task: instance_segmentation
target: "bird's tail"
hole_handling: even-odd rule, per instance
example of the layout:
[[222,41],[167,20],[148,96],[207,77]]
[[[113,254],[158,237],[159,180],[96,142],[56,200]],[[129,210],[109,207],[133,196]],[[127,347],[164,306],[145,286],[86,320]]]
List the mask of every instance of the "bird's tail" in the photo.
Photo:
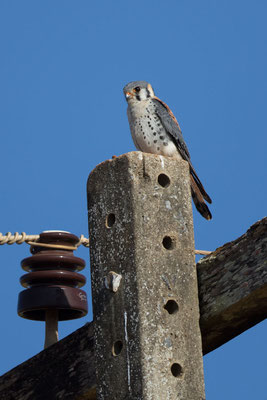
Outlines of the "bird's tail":
[[204,198],[199,188],[192,175],[190,173],[191,187],[191,191],[193,200],[196,207],[202,216],[208,220],[212,219],[212,215],[208,207],[205,202]]

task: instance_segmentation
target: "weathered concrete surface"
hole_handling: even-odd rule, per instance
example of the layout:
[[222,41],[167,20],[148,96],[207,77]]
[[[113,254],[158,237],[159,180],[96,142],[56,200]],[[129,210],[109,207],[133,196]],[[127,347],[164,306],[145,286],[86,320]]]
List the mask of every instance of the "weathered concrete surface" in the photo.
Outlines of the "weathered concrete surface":
[[7,373],[0,377],[0,400],[80,400],[92,400],[96,399],[94,356],[93,335],[93,328],[92,324],[87,324],[72,334],[33,357]]
[[[135,152],[101,163],[90,175],[88,182],[88,200],[92,281],[92,290],[96,347],[95,348],[98,399],[128,399],[135,400],[162,399],[166,400],[179,399],[201,400],[205,397],[204,393],[201,340],[199,326],[199,316],[197,282],[194,253],[194,243],[188,163],[158,156]],[[123,277],[118,291],[114,293],[105,287],[105,278],[111,270]]]
[[226,244],[218,249],[210,255],[201,259],[197,265],[200,302],[200,311],[201,315],[200,324],[202,334],[203,348],[203,353],[206,354],[263,320],[267,317],[267,217],[253,225],[246,233],[236,240]]

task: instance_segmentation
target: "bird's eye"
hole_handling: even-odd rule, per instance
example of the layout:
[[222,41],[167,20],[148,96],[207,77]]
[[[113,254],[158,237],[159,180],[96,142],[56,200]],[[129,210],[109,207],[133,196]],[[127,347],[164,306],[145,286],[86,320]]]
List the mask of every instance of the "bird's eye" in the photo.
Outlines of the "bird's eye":
[[136,91],[134,92],[138,92],[136,93],[140,92],[141,88],[138,86],[134,89]]

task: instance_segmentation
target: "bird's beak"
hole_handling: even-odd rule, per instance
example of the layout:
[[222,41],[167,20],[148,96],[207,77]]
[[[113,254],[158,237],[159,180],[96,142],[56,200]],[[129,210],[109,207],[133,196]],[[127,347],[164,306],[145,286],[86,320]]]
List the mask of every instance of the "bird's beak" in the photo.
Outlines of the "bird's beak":
[[127,100],[131,97],[133,97],[133,94],[130,92],[126,92],[125,96]]

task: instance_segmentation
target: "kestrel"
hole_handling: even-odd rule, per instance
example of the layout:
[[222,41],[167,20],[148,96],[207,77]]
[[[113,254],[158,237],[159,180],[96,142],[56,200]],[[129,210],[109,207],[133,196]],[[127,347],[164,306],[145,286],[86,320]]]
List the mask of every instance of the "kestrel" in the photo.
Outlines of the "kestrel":
[[211,199],[205,190],[192,164],[188,149],[182,135],[180,127],[175,117],[169,107],[155,95],[151,85],[145,81],[135,81],[127,84],[123,89],[128,105],[127,113],[131,132],[134,143],[137,149],[143,152],[156,154],[173,157],[185,160],[189,163],[190,169],[190,179],[192,198],[197,209],[203,217],[209,220],[212,218],[211,212],[205,202],[212,203]]

